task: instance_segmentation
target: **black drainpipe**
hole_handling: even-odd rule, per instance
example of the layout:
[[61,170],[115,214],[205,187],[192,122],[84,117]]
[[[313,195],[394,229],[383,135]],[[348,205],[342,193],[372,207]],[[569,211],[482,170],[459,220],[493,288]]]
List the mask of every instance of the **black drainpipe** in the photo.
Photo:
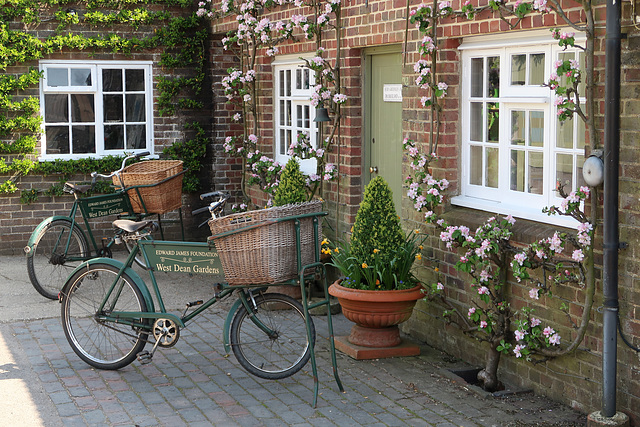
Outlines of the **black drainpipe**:
[[603,290],[604,302],[603,325],[603,402],[602,416],[609,418],[616,414],[616,378],[617,356],[618,288],[618,257],[619,241],[618,218],[619,190],[618,186],[619,156],[619,134],[620,96],[621,28],[620,24],[621,8],[621,0],[607,0],[606,15],[606,61],[604,141],[604,197],[603,220]]

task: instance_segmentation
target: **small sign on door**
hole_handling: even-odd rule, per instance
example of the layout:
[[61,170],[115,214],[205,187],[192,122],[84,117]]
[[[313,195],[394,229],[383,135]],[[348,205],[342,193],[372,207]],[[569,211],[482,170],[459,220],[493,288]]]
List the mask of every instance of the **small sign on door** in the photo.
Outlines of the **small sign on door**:
[[383,84],[383,102],[403,102],[402,93],[402,84]]

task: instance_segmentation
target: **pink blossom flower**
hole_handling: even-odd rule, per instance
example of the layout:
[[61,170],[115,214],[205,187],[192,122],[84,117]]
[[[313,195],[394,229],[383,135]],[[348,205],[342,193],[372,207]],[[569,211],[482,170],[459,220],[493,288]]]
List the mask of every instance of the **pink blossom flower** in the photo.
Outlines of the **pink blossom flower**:
[[487,322],[483,320],[483,321],[480,322],[480,328],[484,329],[485,328],[488,326]]
[[475,307],[471,307],[470,309],[469,307],[468,313],[468,317],[470,317],[476,312],[476,308]]
[[531,326],[534,327],[535,327],[541,324],[541,320],[537,318],[533,318],[532,316],[531,321]]
[[580,262],[584,259],[584,255],[581,249],[577,249],[576,251],[575,249],[572,255],[572,259],[578,262]]
[[514,260],[516,260],[520,266],[522,266],[527,257],[525,253],[519,253],[514,256]]
[[517,341],[522,341],[524,338],[526,334],[526,332],[520,330],[516,330],[514,333],[515,337]]
[[545,329],[544,327],[543,333],[547,338],[555,333],[555,330],[549,326],[548,325]]
[[438,282],[436,286],[437,291],[438,290],[442,290],[444,289],[444,285],[442,283]]
[[529,291],[529,297],[533,299],[538,300],[539,298],[539,289],[534,288]]
[[515,355],[517,358],[521,358],[522,357],[522,353],[520,352],[526,347],[523,345],[517,344],[519,345],[516,345],[513,351]]
[[482,295],[485,294],[489,294],[489,289],[485,286],[483,286],[478,289],[478,294]]
[[559,345],[560,343],[561,338],[559,334],[555,333],[549,339],[549,343],[555,345]]

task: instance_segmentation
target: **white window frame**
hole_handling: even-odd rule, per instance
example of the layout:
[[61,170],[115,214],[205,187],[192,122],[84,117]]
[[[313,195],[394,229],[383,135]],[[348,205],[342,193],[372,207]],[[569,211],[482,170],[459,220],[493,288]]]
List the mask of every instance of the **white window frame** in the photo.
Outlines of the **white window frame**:
[[[461,105],[461,177],[460,195],[452,198],[452,204],[520,218],[575,228],[578,222],[566,216],[549,216],[541,212],[543,207],[554,205],[558,206],[562,200],[555,189],[557,154],[565,154],[573,157],[572,188],[565,187],[565,191],[570,192],[582,181],[581,169],[584,158],[584,148],[577,143],[578,117],[564,123],[573,125],[573,148],[556,148],[556,136],[560,123],[557,119],[557,109],[555,105],[556,94],[548,86],[510,85],[511,54],[545,53],[544,82],[548,81],[551,73],[555,72],[554,63],[563,52],[574,52],[578,55],[580,49],[561,49],[548,30],[511,34],[507,43],[503,35],[479,36],[465,40],[459,48],[462,52]],[[542,194],[534,194],[521,191],[515,191],[510,188],[510,152],[513,147],[524,152],[540,150],[529,147],[510,145],[510,113],[514,111],[544,111]],[[484,106],[494,102],[499,104],[499,135],[497,143],[471,141],[471,101],[482,102]],[[485,58],[483,76],[485,90],[487,82],[486,57],[500,57],[500,69],[499,97],[490,99],[485,92],[481,97],[471,97],[471,58]],[[472,145],[498,148],[498,186],[494,188],[487,186],[484,180],[478,185],[471,184],[471,149]],[[483,140],[487,138],[486,124],[482,123]],[[585,40],[576,36],[576,44]],[[584,134],[580,139],[584,143]]]
[[[274,79],[273,93],[274,123],[274,146],[275,160],[284,165],[292,157],[286,154],[288,147],[280,134],[284,131],[290,131],[293,142],[298,131],[306,128],[307,121],[302,117],[303,124],[302,129],[298,124],[298,106],[304,112],[308,107],[308,118],[310,143],[315,149],[317,145],[318,127],[314,121],[316,112],[311,102],[311,97],[314,92],[315,78],[314,72],[306,67],[305,61],[300,58],[311,58],[312,55],[298,55],[281,55],[272,63]],[[317,170],[317,159],[304,159],[299,162],[301,171],[308,175],[315,174]],[[282,96],[280,90],[282,72],[285,73],[290,70],[291,93]],[[300,89],[296,88],[297,71],[309,72],[309,87]],[[282,114],[280,105],[282,101],[291,101],[291,122],[287,123]]]
[[[40,86],[40,100],[42,121],[41,153],[39,160],[44,161],[58,159],[98,158],[110,155],[121,155],[125,153],[134,153],[148,151],[154,156],[153,97],[153,88],[152,61],[99,61],[61,60],[41,60],[38,66],[43,75]],[[145,118],[143,122],[146,126],[145,139],[146,148],[138,149],[127,148],[114,150],[107,150],[104,146],[104,129],[105,123],[104,118],[102,80],[102,69],[143,69],[145,76],[145,86],[144,90],[145,100]],[[88,123],[95,126],[95,153],[87,153],[50,154],[46,152],[47,145],[45,128],[47,124],[45,120],[45,95],[52,94],[76,94],[79,93],[94,94],[94,122]],[[91,86],[73,86],[51,87],[46,82],[47,70],[54,68],[79,68],[91,70]]]

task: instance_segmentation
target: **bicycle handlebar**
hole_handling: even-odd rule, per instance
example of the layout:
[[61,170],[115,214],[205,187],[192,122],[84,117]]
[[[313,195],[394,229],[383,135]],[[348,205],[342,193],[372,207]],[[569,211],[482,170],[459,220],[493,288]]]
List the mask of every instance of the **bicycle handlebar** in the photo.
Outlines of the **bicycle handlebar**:
[[94,186],[98,177],[105,179],[109,179],[115,175],[117,175],[124,170],[127,161],[134,158],[138,158],[150,155],[150,151],[145,151],[138,153],[127,156],[124,158],[122,163],[121,168],[107,175],[96,173],[98,172],[92,172],[91,175],[92,179],[91,183],[92,187]]

